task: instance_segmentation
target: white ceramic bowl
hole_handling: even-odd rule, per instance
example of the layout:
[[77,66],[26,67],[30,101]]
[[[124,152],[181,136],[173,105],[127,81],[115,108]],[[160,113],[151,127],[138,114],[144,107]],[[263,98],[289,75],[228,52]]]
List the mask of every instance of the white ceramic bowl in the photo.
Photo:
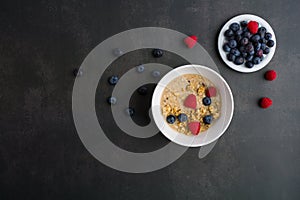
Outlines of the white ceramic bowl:
[[[206,145],[218,139],[225,131],[228,127],[231,121],[233,114],[234,109],[234,105],[233,96],[230,88],[222,76],[213,70],[207,67],[193,64],[194,65],[185,65],[177,68],[171,71],[164,76],[160,81],[155,89],[152,99],[152,114],[155,122],[159,129],[167,138],[176,143],[180,145],[191,147],[197,147]],[[171,128],[167,123],[162,113],[160,104],[163,91],[170,81],[183,74],[198,74],[205,77],[214,83],[220,94],[221,100],[221,113],[219,118],[213,122],[212,126],[206,131],[200,133],[196,136],[188,136],[184,134],[178,132]]]
[[[275,34],[271,26],[265,20],[258,16],[249,14],[244,14],[232,18],[223,26],[219,34],[218,41],[218,50],[223,61],[231,68],[237,71],[245,73],[248,73],[257,71],[265,67],[271,60],[274,55],[276,47],[276,43],[277,45]],[[238,23],[245,20],[246,21],[257,21],[259,24],[259,26],[264,26],[267,30],[268,33],[269,31],[272,35],[272,40],[274,40],[275,44],[271,49],[270,47],[270,53],[266,55],[263,56],[265,56],[263,60],[259,63],[261,64],[256,65],[255,64],[253,68],[247,68],[244,64],[242,65],[236,65],[232,62],[228,60],[227,61],[226,53],[223,49],[223,45],[225,42],[225,38],[224,33],[229,27],[231,23],[236,22]]]

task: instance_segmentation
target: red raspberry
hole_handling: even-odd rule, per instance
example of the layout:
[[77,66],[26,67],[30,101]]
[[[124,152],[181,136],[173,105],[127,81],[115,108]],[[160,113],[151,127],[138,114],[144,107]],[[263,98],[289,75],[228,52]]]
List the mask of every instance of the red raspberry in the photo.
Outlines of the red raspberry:
[[265,109],[271,106],[272,104],[272,100],[271,99],[267,97],[264,97],[260,99],[259,103],[260,107]]
[[192,122],[190,122],[188,123],[188,127],[192,134],[194,135],[198,135],[200,131],[200,127],[201,127],[200,123],[196,121]]
[[184,102],[184,106],[189,108],[196,109],[197,105],[197,100],[195,95],[193,94],[189,94],[191,95],[188,95]]
[[258,30],[258,25],[259,27],[258,22],[254,21],[250,21],[247,25],[247,27],[252,34],[256,34]]
[[188,48],[193,48],[196,44],[198,39],[197,36],[193,35],[191,36],[190,36],[184,39],[184,43],[186,44]]
[[217,93],[217,92],[216,88],[212,87],[210,87],[206,89],[205,93],[207,97],[215,97]]
[[276,71],[274,70],[270,70],[266,72],[265,75],[265,79],[271,81],[276,79],[277,75]]

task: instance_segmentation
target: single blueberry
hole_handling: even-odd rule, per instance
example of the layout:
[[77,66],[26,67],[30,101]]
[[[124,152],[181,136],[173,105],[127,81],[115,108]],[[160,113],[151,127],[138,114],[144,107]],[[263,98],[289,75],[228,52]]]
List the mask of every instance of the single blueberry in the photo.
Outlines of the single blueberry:
[[188,120],[188,118],[186,114],[182,113],[177,116],[177,117],[179,121],[180,122],[184,122]]
[[264,50],[260,49],[256,52],[256,56],[261,57],[263,56],[263,51]]
[[226,52],[229,52],[231,49],[227,43],[226,42],[223,46],[223,50]]
[[260,59],[259,57],[254,57],[252,62],[254,62],[252,63],[256,65],[259,64],[261,60]]
[[205,106],[209,106],[211,103],[211,99],[208,97],[204,97],[202,100],[202,101]]
[[116,104],[117,100],[116,97],[109,97],[107,100],[108,103],[113,105]]
[[249,41],[248,38],[245,37],[241,39],[240,44],[241,45],[245,46],[246,45],[247,45]]
[[163,50],[159,49],[153,49],[152,54],[155,58],[158,58],[163,56]]
[[144,65],[140,65],[136,67],[137,72],[142,73],[145,69]]
[[242,27],[247,27],[247,23],[248,25],[247,21],[241,21],[240,24]]
[[173,115],[169,115],[169,117],[168,115],[166,119],[169,124],[173,124],[176,120],[175,116]]
[[253,50],[249,52],[249,55],[254,55],[255,53],[255,51]]
[[206,115],[205,117],[204,115],[203,122],[206,124],[211,124],[213,119],[214,118],[210,115]]
[[267,43],[268,48],[269,47],[273,47],[275,43],[273,40],[269,40]]
[[234,22],[235,23],[232,23],[229,27],[231,30],[235,32],[239,30],[240,29],[240,25],[238,23]]
[[236,65],[240,65],[244,63],[244,58],[239,56],[237,57],[236,58],[234,62]]
[[251,37],[252,36],[250,32],[247,31],[243,33],[242,36],[247,38],[250,39]]
[[230,29],[229,29],[225,31],[224,34],[226,37],[230,37],[234,35],[234,32]]
[[252,44],[248,44],[246,47],[246,52],[249,53],[253,51],[254,51],[254,46]]
[[260,36],[257,34],[256,34],[252,36],[250,40],[253,42],[258,42],[260,40]]
[[255,65],[250,61],[247,61],[245,64],[246,67],[251,68]]
[[129,107],[125,109],[125,113],[129,116],[133,116],[135,112],[135,110],[131,107]]
[[254,43],[254,50],[257,51],[261,49],[261,43],[257,42],[258,43]]
[[114,48],[116,49],[113,49],[113,54],[116,56],[120,56],[124,54],[122,50],[118,48]]
[[234,48],[230,50],[230,53],[236,56],[240,56],[240,51],[238,49]]
[[239,29],[241,30],[236,31],[235,34],[238,35],[242,35],[243,34],[243,30]]
[[155,70],[153,71],[152,72],[152,76],[156,78],[159,77],[160,77],[161,74],[160,71]]
[[229,39],[228,44],[230,48],[235,48],[237,46],[237,42],[234,40],[230,40]]
[[270,40],[272,38],[272,34],[268,32],[265,34],[265,39],[268,40]]
[[260,27],[258,30],[258,34],[259,34],[261,38],[264,38],[266,32],[266,28],[264,27]]
[[116,85],[119,79],[118,76],[111,76],[108,80],[109,84],[112,85]]
[[266,47],[264,51],[263,49],[263,53],[265,54],[269,54],[270,50],[270,48]]
[[142,86],[137,89],[139,90],[137,90],[140,95],[146,95],[148,90],[148,88],[144,86]]
[[227,54],[227,59],[230,61],[234,61],[236,56],[232,54],[228,53],[230,54]]
[[266,46],[266,44],[264,43],[261,44],[261,49],[264,50],[265,50]]

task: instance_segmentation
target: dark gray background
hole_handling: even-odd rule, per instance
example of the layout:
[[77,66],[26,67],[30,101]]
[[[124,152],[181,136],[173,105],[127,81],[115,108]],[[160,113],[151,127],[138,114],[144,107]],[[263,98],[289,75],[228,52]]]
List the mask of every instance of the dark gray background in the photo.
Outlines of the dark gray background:
[[[223,1],[193,0],[171,1],[163,0],[141,1],[69,1],[1,1],[0,8],[0,168],[0,199],[181,199],[300,199],[300,132],[299,77],[300,46],[299,1],[263,1],[259,0],[245,1]],[[228,130],[208,156],[200,161],[197,157],[198,149],[190,149],[178,160],[171,165],[161,170],[146,174],[128,174],[116,171],[105,166],[92,157],[83,146],[76,132],[72,118],[71,97],[74,80],[72,69],[79,66],[87,54],[102,41],[114,34],[129,29],[144,26],[156,26],[170,28],[188,34],[196,34],[199,38],[199,43],[204,46],[219,67],[221,73],[231,86],[235,99],[235,111],[233,120]],[[244,13],[250,13],[259,15],[268,21],[276,33],[278,44],[274,58],[264,70],[250,74],[242,74],[231,70],[222,62],[216,49],[217,34],[223,24],[232,17]],[[263,96],[269,96],[275,103],[270,109],[264,110],[257,107],[257,99]],[[275,69],[278,73],[278,79],[269,83],[263,79],[263,73],[269,69]],[[153,143],[154,147],[159,141],[159,137]],[[114,134],[114,126],[110,131]],[[126,146],[127,139],[122,144]]]

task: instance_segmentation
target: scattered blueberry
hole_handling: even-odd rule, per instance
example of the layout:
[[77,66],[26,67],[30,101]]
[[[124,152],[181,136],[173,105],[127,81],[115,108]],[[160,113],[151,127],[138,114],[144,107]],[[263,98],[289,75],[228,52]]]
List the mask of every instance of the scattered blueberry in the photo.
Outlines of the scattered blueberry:
[[173,115],[169,115],[169,117],[168,115],[166,119],[169,124],[173,124],[176,120],[175,116]]
[[210,115],[206,115],[205,117],[204,115],[203,122],[206,124],[211,124],[213,119],[214,118]]
[[184,122],[188,120],[188,118],[186,114],[182,113],[177,116],[177,117],[179,121],[180,122]]
[[155,58],[157,58],[162,57],[163,53],[163,50],[159,49],[153,49],[152,54]]
[[108,80],[109,84],[112,85],[116,85],[119,79],[118,76],[111,76]]
[[272,38],[272,34],[268,32],[265,34],[265,39],[268,40],[270,40]]
[[241,21],[240,23],[241,27],[247,27],[247,23],[248,25],[247,21]]
[[109,97],[107,100],[108,103],[113,105],[116,104],[117,100],[116,97]]
[[230,29],[229,29],[225,31],[224,34],[226,37],[230,37],[234,35],[234,32]]
[[161,74],[160,71],[155,70],[153,71],[152,72],[152,76],[156,78],[159,77],[160,77]]
[[77,69],[79,68],[77,68],[73,70],[73,74],[75,77],[79,77],[83,75],[83,72],[81,68]]
[[145,69],[144,65],[140,65],[136,67],[137,71],[137,72],[142,73]]
[[223,50],[226,52],[229,52],[231,49],[226,42],[223,46]]
[[255,65],[250,61],[247,61],[245,64],[246,67],[251,68]]
[[244,63],[244,58],[240,56],[236,57],[236,58],[234,62],[236,65],[240,65]]
[[239,30],[240,29],[240,25],[239,24],[235,22],[236,23],[232,23],[229,27],[231,30],[235,32]]
[[116,56],[120,56],[124,54],[122,50],[118,48],[114,48],[116,49],[113,49],[113,54]]
[[137,89],[139,90],[137,90],[140,95],[146,95],[148,90],[148,88],[144,86],[142,86]]
[[267,43],[268,48],[269,47],[273,47],[274,45],[274,41],[273,40],[269,40]]
[[230,61],[234,61],[236,56],[230,53],[228,54],[227,55],[227,59]]
[[230,40],[229,39],[228,44],[230,48],[235,48],[237,46],[237,42],[234,40]]
[[129,116],[133,116],[135,112],[135,110],[131,107],[129,107],[125,109],[125,113]]
[[208,97],[204,97],[202,100],[202,101],[205,106],[209,106],[211,103],[211,99]]
[[252,62],[254,62],[252,63],[256,65],[259,64],[261,60],[260,59],[259,57],[254,57]]

